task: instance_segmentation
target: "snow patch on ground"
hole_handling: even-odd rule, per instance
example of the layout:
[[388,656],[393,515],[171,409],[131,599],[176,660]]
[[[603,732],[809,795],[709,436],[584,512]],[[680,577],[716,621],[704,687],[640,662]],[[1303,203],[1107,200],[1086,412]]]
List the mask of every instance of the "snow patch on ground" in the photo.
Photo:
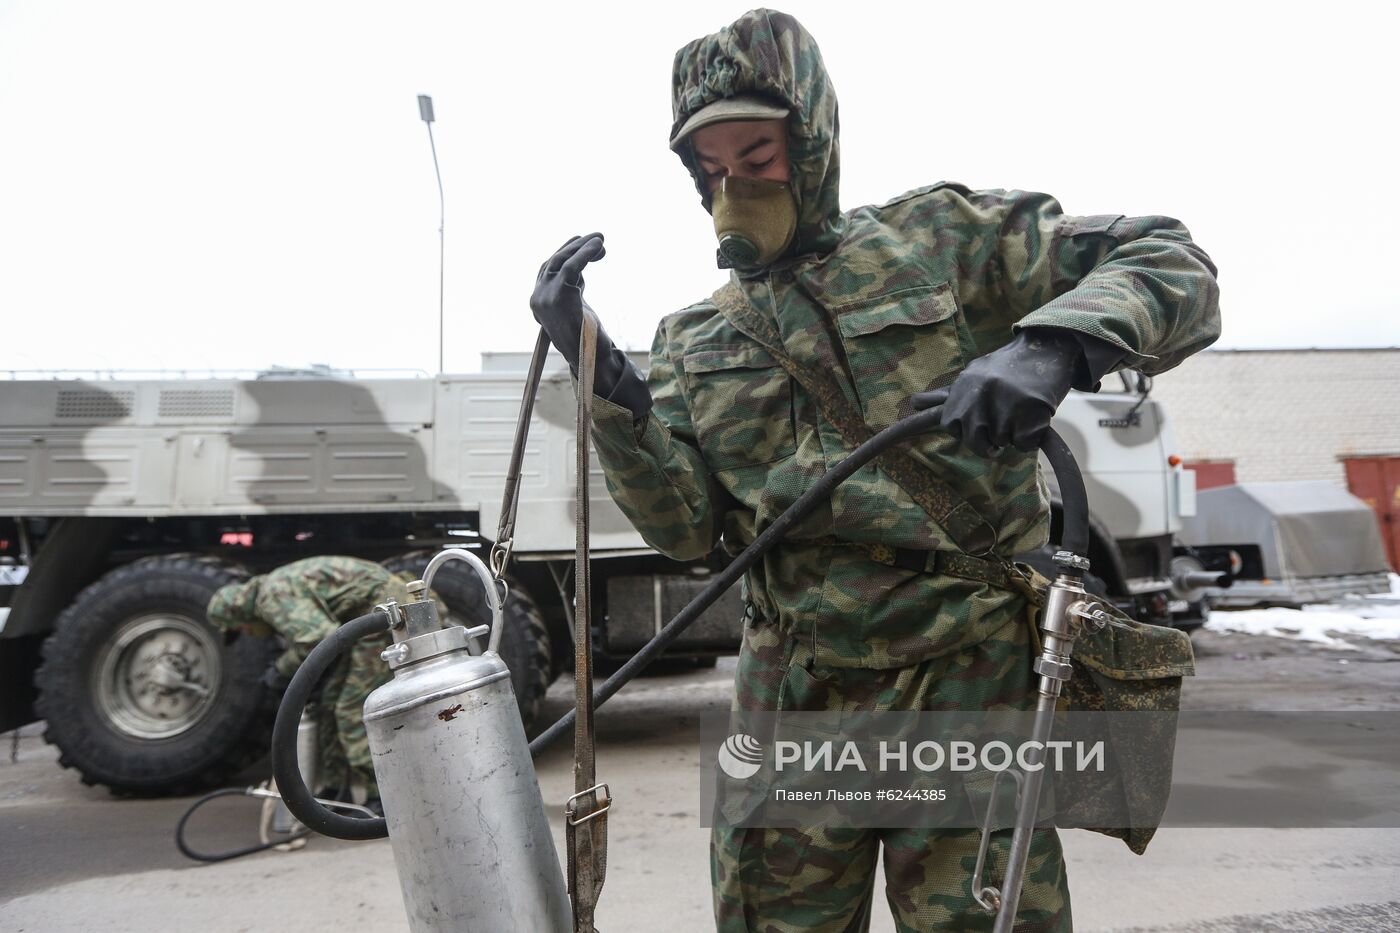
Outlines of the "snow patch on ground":
[[1229,611],[1215,610],[1210,612],[1205,628],[1216,632],[1261,635],[1311,642],[1328,647],[1343,649],[1355,647],[1348,639],[1400,640],[1400,574],[1390,574],[1391,594],[1359,597],[1325,605],[1308,606],[1301,609],[1272,608]]

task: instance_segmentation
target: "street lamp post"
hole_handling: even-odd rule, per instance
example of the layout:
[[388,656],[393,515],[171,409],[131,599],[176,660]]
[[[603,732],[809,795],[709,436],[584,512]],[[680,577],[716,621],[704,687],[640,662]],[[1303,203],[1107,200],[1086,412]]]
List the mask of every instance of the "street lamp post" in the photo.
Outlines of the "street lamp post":
[[439,229],[440,247],[439,270],[439,376],[444,372],[444,275],[445,253],[445,199],[432,129],[434,118],[433,102],[430,96],[419,94],[418,99],[420,117],[426,123],[440,198],[440,222]]

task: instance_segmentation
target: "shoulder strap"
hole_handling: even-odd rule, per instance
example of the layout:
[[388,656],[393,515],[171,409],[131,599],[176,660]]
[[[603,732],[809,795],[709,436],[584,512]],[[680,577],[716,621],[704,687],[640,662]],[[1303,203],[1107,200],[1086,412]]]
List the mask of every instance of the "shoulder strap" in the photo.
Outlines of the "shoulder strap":
[[[731,282],[714,293],[713,298],[717,308],[730,324],[763,346],[792,378],[800,384],[815,401],[823,416],[835,426],[847,444],[854,448],[875,435],[862,415],[847,399],[839,384],[824,374],[802,367],[784,351],[780,335],[774,326],[753,308],[741,290]],[[989,555],[996,542],[996,533],[986,520],[949,485],[909,455],[902,445],[887,450],[876,458],[875,463],[943,528],[957,546],[967,554],[978,556]]]
[[590,439],[595,370],[599,325],[594,313],[585,304],[582,317],[577,385],[578,397],[576,425],[576,547],[574,571],[575,591],[573,614],[575,649],[575,792],[566,803],[566,829],[568,889],[571,897],[575,933],[596,933],[595,912],[606,874],[607,814],[612,802],[607,785],[596,782],[592,650],[592,601],[589,536],[589,501]]

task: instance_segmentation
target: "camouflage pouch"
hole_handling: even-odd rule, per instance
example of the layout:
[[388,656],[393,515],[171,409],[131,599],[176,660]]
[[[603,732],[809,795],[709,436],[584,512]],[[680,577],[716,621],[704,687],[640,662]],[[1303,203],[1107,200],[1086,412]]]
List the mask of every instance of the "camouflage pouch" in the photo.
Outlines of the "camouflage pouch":
[[[1183,677],[1195,674],[1190,636],[1180,630],[1135,621],[1115,609],[1112,613],[1122,626],[1109,625],[1095,634],[1077,639],[1073,655],[1074,674],[1066,686],[1058,708],[1072,712],[1103,712],[1116,714],[1095,719],[1090,729],[1076,728],[1076,736],[1096,730],[1099,734],[1082,736],[1090,741],[1101,737],[1107,750],[1107,767],[1101,772],[1083,772],[1065,776],[1054,784],[1056,819],[1062,825],[1088,828],[1123,840],[1134,853],[1143,854],[1158,825],[1170,794],[1178,711]],[[1033,602],[1028,611],[1033,643],[1039,649],[1038,607]],[[1027,572],[1042,597],[1050,582],[1030,568],[1017,565]]]

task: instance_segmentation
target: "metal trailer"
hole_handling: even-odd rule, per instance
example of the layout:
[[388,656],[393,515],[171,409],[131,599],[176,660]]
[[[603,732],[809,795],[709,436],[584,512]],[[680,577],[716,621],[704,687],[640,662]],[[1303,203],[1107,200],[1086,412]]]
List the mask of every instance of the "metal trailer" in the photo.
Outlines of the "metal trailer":
[[[333,553],[364,557],[417,573],[444,544],[485,551],[491,543],[528,353],[484,354],[482,373],[421,378],[356,378],[346,373],[277,371],[249,379],[37,379],[0,382],[0,731],[42,717],[64,764],[121,793],[175,793],[224,779],[265,753],[274,702],[257,680],[275,646],[244,638],[226,646],[204,618],[204,605],[219,585],[310,555]],[[1171,621],[1171,538],[1194,505],[1192,474],[1168,463],[1174,443],[1162,409],[1139,384],[1136,391],[1070,396],[1055,423],[1082,464],[1094,510],[1091,555],[1104,590],[1146,621]],[[574,397],[567,371],[556,356],[540,389],[525,460],[502,651],[527,725],[547,686],[571,656],[566,605],[574,529]],[[681,564],[651,552],[610,499],[598,470],[591,495],[598,655],[626,656],[649,639],[723,564],[722,554]],[[678,663],[702,663],[738,648],[744,614],[732,591],[672,648]],[[485,596],[471,573],[443,571],[434,587],[463,622],[485,621]]]
[[1212,567],[1231,570],[1234,581],[1228,589],[1206,588],[1207,598],[1217,606],[1244,606],[1263,604],[1297,605],[1332,601],[1347,596],[1390,592],[1389,567],[1374,512],[1363,500],[1327,480],[1239,484],[1200,491],[1198,514],[1186,520],[1179,538]]

